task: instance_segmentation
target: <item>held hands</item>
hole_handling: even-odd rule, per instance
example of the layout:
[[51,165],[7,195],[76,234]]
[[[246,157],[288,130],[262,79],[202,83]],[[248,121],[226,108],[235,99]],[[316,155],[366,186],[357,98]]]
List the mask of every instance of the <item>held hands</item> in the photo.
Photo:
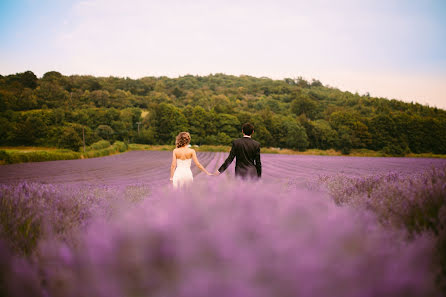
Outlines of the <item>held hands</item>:
[[215,174],[209,173],[211,172],[206,171],[206,174],[209,176],[213,176]]
[[[220,175],[220,172],[216,171],[215,173],[211,173],[207,171],[206,170],[206,174],[209,176],[216,176]],[[170,178],[171,183],[173,180],[173,178]]]

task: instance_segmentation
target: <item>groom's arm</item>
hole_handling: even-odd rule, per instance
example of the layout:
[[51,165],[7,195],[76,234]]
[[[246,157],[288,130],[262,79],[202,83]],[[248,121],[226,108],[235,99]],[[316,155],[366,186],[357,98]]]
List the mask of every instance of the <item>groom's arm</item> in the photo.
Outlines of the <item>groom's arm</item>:
[[227,168],[232,162],[235,157],[235,153],[234,140],[232,143],[232,147],[230,152],[229,155],[225,161],[218,170],[219,174],[220,173],[224,172]]
[[255,164],[257,171],[258,178],[259,177],[261,177],[262,170],[260,156],[260,146],[257,148],[255,160]]

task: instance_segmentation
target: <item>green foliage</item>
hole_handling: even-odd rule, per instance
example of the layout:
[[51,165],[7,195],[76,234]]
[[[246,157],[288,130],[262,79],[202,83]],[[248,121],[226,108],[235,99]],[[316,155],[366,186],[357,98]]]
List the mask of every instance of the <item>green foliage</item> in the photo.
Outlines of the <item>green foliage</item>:
[[128,146],[124,142],[118,141],[117,141],[112,145],[107,141],[102,140],[96,143],[89,147],[84,156],[85,157],[89,158],[107,156],[109,155],[127,151],[128,150]]
[[99,125],[96,129],[96,134],[100,137],[108,140],[112,139],[114,132],[114,131],[110,126],[106,125]]
[[215,113],[207,112],[203,107],[199,106],[193,107],[189,106],[184,109],[184,114],[188,120],[188,124],[190,128],[189,131],[192,137],[192,143],[201,145],[200,144],[204,143],[206,138],[207,134],[216,134],[215,117],[214,119]]
[[291,104],[291,112],[299,116],[303,114],[312,119],[314,119],[316,116],[318,112],[319,106],[318,107],[318,102],[309,98],[308,95],[307,95],[300,94],[295,97],[297,98],[293,100]]
[[52,151],[54,150],[47,151],[43,150],[29,151],[2,150],[0,151],[0,160],[7,164],[21,163],[30,162],[37,162],[57,160],[63,160],[76,159],[80,158],[80,154],[76,152],[68,150],[58,150]]
[[308,121],[304,122],[307,133],[310,147],[313,148],[328,149],[334,147],[338,138],[337,132],[331,126],[328,121],[322,120],[317,120],[315,121]]
[[255,134],[252,136],[258,141],[259,141],[262,147],[269,146],[270,146],[274,143],[273,138],[270,131],[264,126],[262,125],[256,125],[254,124],[256,128],[254,132]]
[[125,143],[120,141],[116,141],[113,145],[114,148],[119,152],[123,152],[127,151],[128,147]]
[[174,142],[176,136],[179,132],[188,130],[188,125],[186,117],[183,114],[180,109],[170,104],[162,103],[157,105],[152,112],[150,125],[155,128],[154,129],[157,141],[161,144],[166,144]]
[[300,151],[305,151],[308,146],[308,140],[306,132],[304,127],[297,122],[295,121],[289,121],[286,126],[287,132],[286,144],[288,148],[296,149]]
[[216,140],[217,144],[222,145],[231,145],[233,138],[232,138],[225,133],[224,132],[220,132],[217,134],[217,138]]
[[398,142],[398,143],[387,144],[382,150],[383,153],[387,155],[396,156],[403,156],[409,153],[410,152],[408,147],[406,143],[402,142]]
[[217,114],[215,120],[216,130],[217,128],[218,133],[223,133],[227,135],[232,138],[239,137],[241,133],[241,125],[237,117],[229,114],[225,114],[221,113],[223,114]]
[[96,142],[89,146],[87,150],[98,150],[110,147],[111,145],[109,141],[105,140],[101,140],[97,142]]
[[341,150],[342,154],[348,154],[351,152],[352,148],[352,142],[353,144],[352,137],[352,132],[350,128],[346,126],[340,126],[338,130],[338,137],[336,147],[337,149]]
[[154,129],[150,128],[146,129],[141,129],[140,133],[136,135],[135,140],[136,143],[145,144],[155,144],[156,142],[156,137]]
[[72,149],[70,150],[78,151],[80,146],[82,145],[82,140],[78,134],[73,127],[63,127],[62,133],[60,136],[58,145],[63,148]]
[[[147,77],[135,80],[128,78],[82,76],[76,75],[66,76],[54,71],[47,72],[40,80],[30,71],[0,77],[0,145],[18,145],[57,146],[78,150],[83,137],[87,146],[103,139],[112,143],[116,141],[150,144],[173,144],[176,134],[182,131],[190,131],[193,144],[206,145],[226,144],[228,139],[241,136],[241,125],[246,122],[254,123],[255,130],[253,137],[264,147],[328,149],[337,149],[347,153],[353,150],[367,149],[398,156],[413,153],[446,154],[446,111],[418,104],[354,94],[325,86],[318,80],[307,81],[301,78],[278,80],[263,78],[217,74],[200,77],[189,75],[177,78],[159,77]],[[148,112],[148,116],[141,118],[142,109]]]

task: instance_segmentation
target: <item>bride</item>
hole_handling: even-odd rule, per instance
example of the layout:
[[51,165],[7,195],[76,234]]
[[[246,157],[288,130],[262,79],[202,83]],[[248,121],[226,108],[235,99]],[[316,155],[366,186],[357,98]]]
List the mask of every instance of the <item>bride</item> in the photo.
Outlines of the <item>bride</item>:
[[191,160],[193,160],[197,167],[208,175],[212,175],[200,164],[197,158],[195,150],[188,147],[192,136],[187,132],[180,132],[176,138],[176,147],[173,151],[173,156],[172,160],[171,169],[170,179],[173,183],[174,188],[181,187],[190,183],[193,181],[193,176],[190,168],[191,164]]

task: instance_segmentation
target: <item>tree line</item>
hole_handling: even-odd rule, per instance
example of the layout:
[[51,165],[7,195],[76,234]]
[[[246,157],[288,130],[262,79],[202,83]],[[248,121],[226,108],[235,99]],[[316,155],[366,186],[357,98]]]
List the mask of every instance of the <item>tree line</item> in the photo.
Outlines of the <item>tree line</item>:
[[371,149],[393,155],[403,155],[407,153],[446,153],[446,111],[435,107],[350,93],[324,85],[318,80],[307,81],[301,78],[287,78],[282,80],[220,74],[201,76],[186,75],[178,78],[158,77],[147,77],[136,79],[114,77],[66,76],[54,71],[47,72],[40,78],[30,71],[0,77],[0,145],[31,145],[54,146],[78,150],[84,137],[87,145],[102,140],[154,144],[172,144],[177,133],[181,131],[190,131],[193,144],[209,144],[230,145],[232,139],[241,136],[241,123],[250,122],[256,127],[254,136],[263,146],[305,150],[309,148],[342,150],[346,154],[352,149]]

